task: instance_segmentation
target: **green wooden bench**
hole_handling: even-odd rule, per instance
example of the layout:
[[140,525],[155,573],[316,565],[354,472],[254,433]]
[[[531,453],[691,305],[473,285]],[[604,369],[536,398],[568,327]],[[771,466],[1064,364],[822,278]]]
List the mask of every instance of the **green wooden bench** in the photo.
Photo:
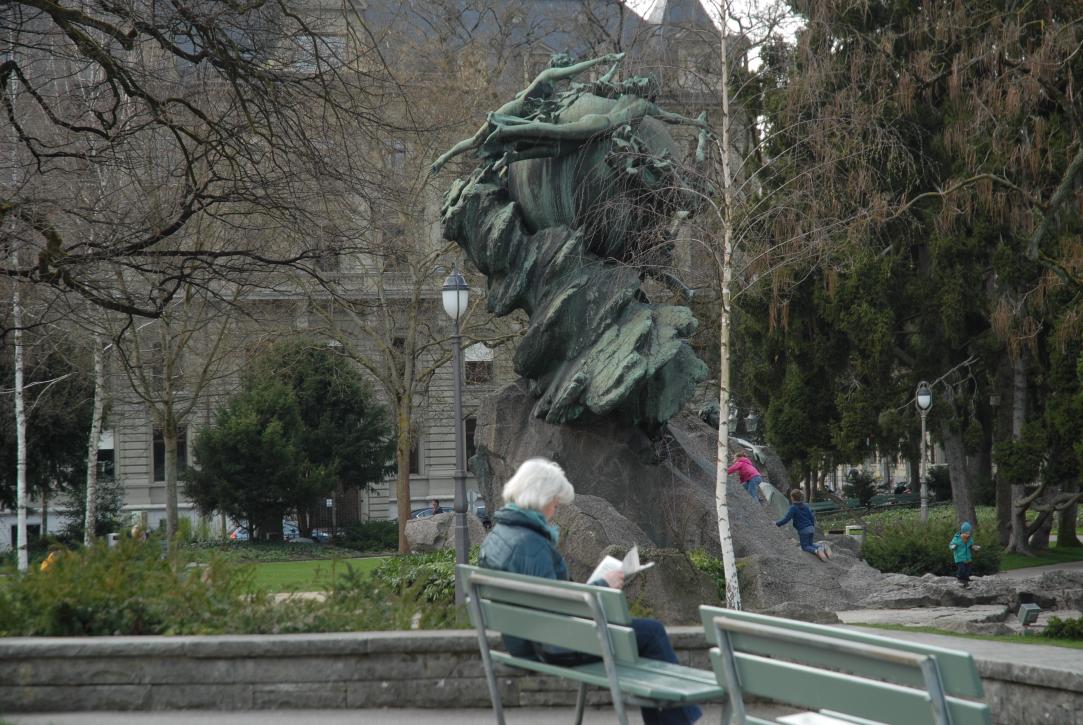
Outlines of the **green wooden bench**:
[[[620,590],[526,576],[459,564],[458,575],[466,588],[468,610],[479,637],[479,647],[498,724],[505,721],[494,669],[495,663],[578,682],[576,725],[582,721],[588,686],[609,689],[619,721],[627,725],[625,704],[649,707],[669,707],[722,699],[725,693],[712,672],[639,657],[626,599]],[[516,656],[489,648],[487,630],[599,657],[600,661],[567,667]]]
[[817,711],[780,717],[776,722],[803,725],[862,723],[962,725],[991,725],[991,713],[983,701],[982,682],[968,653],[839,628],[702,605],[700,609],[716,675],[729,695],[723,714],[723,723],[768,723],[746,715],[743,699],[747,694]]

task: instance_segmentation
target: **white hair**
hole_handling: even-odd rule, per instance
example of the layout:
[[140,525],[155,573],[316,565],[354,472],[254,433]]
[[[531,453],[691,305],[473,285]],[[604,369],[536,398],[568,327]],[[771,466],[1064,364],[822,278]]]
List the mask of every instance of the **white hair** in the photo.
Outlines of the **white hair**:
[[574,489],[567,479],[561,466],[545,458],[531,458],[522,463],[516,472],[504,485],[502,495],[505,503],[512,503],[521,508],[540,511],[554,499],[565,504],[572,502],[574,498]]

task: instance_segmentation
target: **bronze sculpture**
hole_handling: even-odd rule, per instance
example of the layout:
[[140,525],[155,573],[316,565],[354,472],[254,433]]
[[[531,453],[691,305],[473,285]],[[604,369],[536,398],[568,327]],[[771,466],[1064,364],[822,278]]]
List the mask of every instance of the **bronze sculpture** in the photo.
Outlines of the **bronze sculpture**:
[[[699,206],[700,192],[665,125],[678,124],[698,128],[697,164],[704,164],[708,134],[705,116],[692,119],[661,110],[654,102],[651,80],[639,77],[614,82],[622,53],[576,63],[561,55],[510,102],[488,116],[486,124],[440,157],[433,165],[434,172],[458,154],[473,150],[482,162],[468,178],[456,180],[444,198],[444,237],[458,243],[488,280],[488,308],[500,316],[522,308],[531,320],[514,358],[516,372],[529,380],[538,400],[532,413],[551,423],[565,423],[613,414],[628,416],[651,434],[681,408],[708,371],[686,342],[698,323],[686,307],[651,303],[640,286],[644,273],[665,279],[675,227]],[[573,78],[605,62],[613,66],[597,80],[578,84]],[[558,92],[557,82],[569,85]]]

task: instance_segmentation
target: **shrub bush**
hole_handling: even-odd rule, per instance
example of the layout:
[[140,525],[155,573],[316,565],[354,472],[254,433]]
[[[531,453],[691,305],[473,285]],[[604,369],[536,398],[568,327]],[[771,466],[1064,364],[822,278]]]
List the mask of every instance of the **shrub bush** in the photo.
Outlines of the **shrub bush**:
[[1083,641],[1083,617],[1071,619],[1062,619],[1058,617],[1052,617],[1046,625],[1041,634],[1045,637],[1078,641]]
[[253,585],[251,573],[243,567],[212,556],[206,563],[192,563],[184,552],[163,558],[161,546],[122,539],[115,548],[101,544],[87,549],[67,550],[44,572],[37,565],[24,574],[11,574],[0,589],[0,636],[141,635],[288,633],[460,627],[468,626],[464,611],[454,606],[453,552],[396,558],[376,577],[364,574],[346,564],[336,568],[336,575],[326,601],[296,598],[279,601]]
[[876,493],[876,483],[874,477],[869,473],[855,469],[851,469],[847,475],[846,483],[844,483],[843,492],[846,497],[858,499],[861,506],[867,507]]
[[372,520],[352,524],[344,529],[336,538],[336,544],[355,550],[365,552],[382,552],[395,550],[398,546],[398,525],[396,521],[384,520]]
[[694,567],[711,576],[716,583],[719,599],[724,602],[726,601],[725,580],[724,566],[722,560],[707,553],[705,550],[688,550],[687,555]]
[[[949,506],[930,511],[929,521],[922,525],[917,510],[903,510],[880,516],[869,525],[861,552],[868,564],[884,572],[893,572],[919,576],[928,573],[944,576],[954,575],[956,569],[949,543],[956,530],[954,511]],[[972,570],[975,575],[988,575],[999,571],[1002,552],[996,533],[995,514],[991,513],[980,515],[974,541],[982,548],[974,553]]]

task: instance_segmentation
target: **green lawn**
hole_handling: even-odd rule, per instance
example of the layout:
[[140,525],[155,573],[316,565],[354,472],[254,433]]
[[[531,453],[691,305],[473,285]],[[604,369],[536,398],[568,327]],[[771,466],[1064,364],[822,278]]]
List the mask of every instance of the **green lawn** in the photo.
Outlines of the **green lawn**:
[[1083,649],[1083,641],[1049,638],[1040,636],[1036,633],[1032,635],[988,635],[964,633],[940,629],[933,627],[896,625],[892,624],[862,624],[856,626],[895,631],[903,631],[927,633],[954,637],[995,641],[1017,644],[1029,644]]
[[1001,570],[1010,570],[1030,567],[1079,561],[1083,560],[1083,547],[1069,547],[1063,548],[1055,546],[1033,557],[1012,553],[1005,553],[1002,558]]
[[387,557],[368,557],[335,560],[288,561],[245,565],[254,571],[254,584],[272,592],[307,591],[322,591],[328,588],[334,576],[346,571],[347,565],[360,572],[370,572]]

